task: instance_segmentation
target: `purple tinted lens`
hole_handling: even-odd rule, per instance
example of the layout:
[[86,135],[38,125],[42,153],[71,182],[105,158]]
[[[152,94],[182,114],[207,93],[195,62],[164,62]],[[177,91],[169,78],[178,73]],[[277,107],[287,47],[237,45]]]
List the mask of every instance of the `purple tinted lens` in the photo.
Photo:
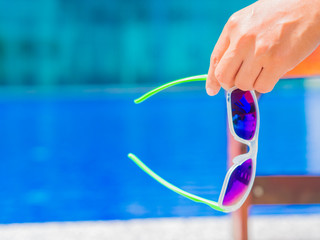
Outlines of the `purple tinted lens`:
[[250,91],[242,91],[236,88],[231,94],[231,99],[232,117],[234,130],[237,135],[241,138],[247,140],[252,139],[255,133],[256,127],[256,110],[254,100],[252,95]]
[[240,165],[239,166],[235,168],[230,177],[223,201],[223,205],[226,206],[230,206],[236,204],[243,197],[247,190],[252,176],[252,159],[248,159]]

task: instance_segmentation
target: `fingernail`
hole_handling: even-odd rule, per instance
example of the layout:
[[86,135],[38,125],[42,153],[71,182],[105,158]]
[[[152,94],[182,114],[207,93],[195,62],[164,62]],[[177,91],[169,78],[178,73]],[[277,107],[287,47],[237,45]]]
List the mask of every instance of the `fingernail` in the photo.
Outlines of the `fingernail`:
[[214,96],[216,93],[216,91],[211,88],[207,87],[209,88],[206,88],[207,94],[211,96]]

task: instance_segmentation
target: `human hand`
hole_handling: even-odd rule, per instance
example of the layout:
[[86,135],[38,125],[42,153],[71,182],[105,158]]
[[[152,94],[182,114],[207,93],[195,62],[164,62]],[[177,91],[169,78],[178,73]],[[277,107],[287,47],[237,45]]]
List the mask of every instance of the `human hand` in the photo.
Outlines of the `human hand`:
[[228,89],[235,86],[242,90],[255,90],[262,93],[270,92],[281,77],[287,72],[293,68],[311,53],[320,44],[320,0],[260,0],[232,15],[226,24],[220,36],[212,53],[206,86],[208,95],[214,95],[218,93],[221,87]]

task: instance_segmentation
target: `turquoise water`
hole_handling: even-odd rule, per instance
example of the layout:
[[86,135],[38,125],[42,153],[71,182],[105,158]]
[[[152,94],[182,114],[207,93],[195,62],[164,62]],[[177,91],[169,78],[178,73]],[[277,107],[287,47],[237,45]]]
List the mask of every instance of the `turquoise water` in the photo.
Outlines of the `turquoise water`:
[[69,84],[123,84],[152,83],[179,78],[182,73],[186,76],[204,73],[208,70],[210,56],[215,43],[218,39],[224,25],[232,13],[250,4],[252,0],[239,1],[235,0],[216,1],[208,0],[190,0],[186,3],[182,0],[169,1],[151,0],[130,1],[126,0],[102,0],[98,1],[86,0],[51,0],[41,1],[1,0],[0,5],[0,58],[2,66],[0,70],[0,84],[14,86],[57,86]]
[[[135,105],[132,100],[151,88],[114,88],[76,87],[56,89],[2,89],[0,96],[0,133],[1,159],[0,164],[1,174],[0,223],[58,221],[101,220],[157,217],[222,215],[206,206],[192,202],[175,194],[158,184],[134,165],[127,157],[128,152],[135,153],[154,170],[169,181],[188,191],[213,200],[217,199],[226,169],[226,110],[224,92],[215,97],[208,97],[204,92],[202,83],[177,87],[156,96],[140,105]],[[320,138],[319,115],[320,89],[317,81],[288,80],[282,81],[272,93],[264,95],[260,100],[261,123],[257,175],[282,174],[320,174],[320,154],[319,150]],[[278,213],[292,211],[303,212],[305,208],[276,208],[256,208],[255,213]],[[320,211],[318,206],[313,206],[311,211]]]

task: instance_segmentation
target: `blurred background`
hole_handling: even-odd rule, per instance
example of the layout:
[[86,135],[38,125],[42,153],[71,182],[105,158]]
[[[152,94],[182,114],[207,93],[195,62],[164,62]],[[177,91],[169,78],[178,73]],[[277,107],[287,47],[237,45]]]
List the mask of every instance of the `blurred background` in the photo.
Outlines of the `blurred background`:
[[[55,221],[118,220],[142,218],[208,216],[221,216],[222,214],[178,196],[158,184],[134,165],[127,157],[128,152],[134,152],[148,165],[167,180],[186,190],[217,201],[227,167],[226,138],[227,129],[225,97],[222,91],[215,97],[207,97],[203,83],[193,83],[173,88],[138,106],[132,100],[154,87],[178,78],[207,73],[211,52],[230,14],[254,2],[233,0],[219,1],[205,0],[201,1],[125,0],[32,0],[0,0],[0,179],[0,223],[14,223]],[[276,174],[320,174],[320,128],[317,120],[319,116],[320,86],[318,79],[281,80],[273,92],[262,96],[260,103],[261,119],[260,141],[257,172],[261,175]],[[308,206],[254,207],[251,214],[294,213],[320,213],[320,206]]]
[[148,0],[131,1],[121,0],[117,1],[105,0],[90,1],[86,0],[63,0],[29,1],[19,0],[7,1],[1,0],[1,40],[0,45],[1,69],[1,85],[47,86],[74,85],[108,85],[112,84],[124,86],[128,84],[142,84],[160,82],[194,74],[207,72],[210,54],[224,24],[233,12],[247,5],[251,1],[237,1],[229,0],[225,3],[214,1],[189,1],[186,5],[185,1],[168,1]]

